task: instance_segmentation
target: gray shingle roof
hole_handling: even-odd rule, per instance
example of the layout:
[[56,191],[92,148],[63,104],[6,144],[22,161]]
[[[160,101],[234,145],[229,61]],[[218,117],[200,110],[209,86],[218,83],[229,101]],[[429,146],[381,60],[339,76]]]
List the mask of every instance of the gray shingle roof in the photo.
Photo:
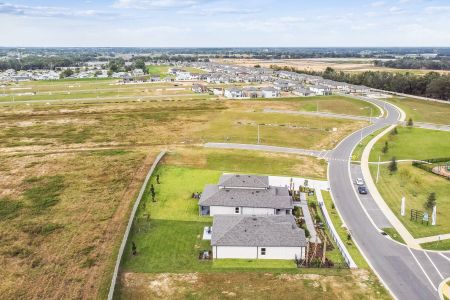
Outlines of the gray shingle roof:
[[238,187],[261,188],[269,188],[269,180],[268,176],[247,175],[233,174],[223,174],[219,180],[219,185],[225,187]]
[[292,209],[293,207],[292,199],[289,195],[287,188],[281,187],[271,187],[267,189],[254,190],[244,189],[237,189],[221,188],[217,185],[207,185],[200,198],[199,205],[204,206],[215,206],[248,207],[263,208],[286,209]]
[[218,215],[214,217],[213,224],[211,246],[240,246],[295,247],[306,246],[306,240],[304,230],[298,228],[292,215],[282,216],[256,216],[234,215]]

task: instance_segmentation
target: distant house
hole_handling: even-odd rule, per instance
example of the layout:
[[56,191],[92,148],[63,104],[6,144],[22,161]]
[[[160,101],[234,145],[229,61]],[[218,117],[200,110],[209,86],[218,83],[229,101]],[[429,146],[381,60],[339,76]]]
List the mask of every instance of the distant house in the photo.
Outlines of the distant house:
[[223,88],[217,87],[215,88],[213,88],[212,91],[214,95],[219,96],[223,95],[224,91],[223,92]]
[[208,88],[204,85],[198,84],[193,84],[191,90],[196,93],[204,93],[208,92]]
[[235,99],[238,98],[243,98],[244,96],[243,90],[235,87],[231,87],[233,88],[226,88],[224,91],[224,96],[227,98]]
[[261,90],[262,96],[264,98],[274,98],[279,97],[279,91],[272,87],[266,87]]
[[292,92],[294,94],[298,96],[313,96],[315,93],[308,89],[300,86],[299,86],[295,88],[294,88]]
[[308,88],[315,93],[317,95],[331,95],[331,93],[332,93],[330,88],[326,86],[320,85],[314,85]]
[[306,240],[304,230],[298,227],[293,216],[263,216],[227,215],[218,215],[214,217],[212,229],[211,243],[213,255],[213,258],[218,259],[234,258],[235,259],[284,259],[289,260],[305,258],[307,241]]
[[143,70],[141,69],[135,69],[132,71],[132,75],[133,77],[137,77],[144,76],[145,75]]
[[287,187],[280,187],[270,186],[268,176],[245,175],[233,174],[226,174],[221,176],[218,185],[207,185],[202,194],[199,201],[199,211],[200,215],[207,215],[211,216],[223,214],[262,215],[291,215],[294,207],[292,198],[289,194]]
[[261,96],[261,93],[257,88],[253,87],[246,87],[242,89],[243,93],[243,96],[247,98],[257,98]]

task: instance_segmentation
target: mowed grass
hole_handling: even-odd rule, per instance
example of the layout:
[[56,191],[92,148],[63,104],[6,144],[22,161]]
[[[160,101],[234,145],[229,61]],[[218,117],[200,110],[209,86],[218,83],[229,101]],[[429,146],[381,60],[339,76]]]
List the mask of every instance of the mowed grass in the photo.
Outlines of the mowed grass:
[[[140,207],[122,262],[120,278],[115,296],[119,299],[158,298],[185,299],[183,298],[210,299],[221,298],[227,295],[248,298],[271,298],[274,293],[274,288],[279,289],[275,296],[287,299],[298,297],[297,291],[301,287],[301,293],[317,293],[322,298],[352,299],[356,297],[385,299],[389,297],[374,275],[366,270],[353,271],[346,269],[298,269],[292,261],[233,260],[203,261],[198,260],[199,251],[210,249],[210,242],[202,240],[203,227],[212,225],[212,217],[198,217],[197,200],[191,198],[192,192],[201,191],[205,183],[217,183],[221,171],[187,168],[162,164],[156,172],[160,179],[160,184],[156,184],[156,175],[151,180],[156,192],[156,202],[152,202],[147,192]],[[131,252],[131,242],[135,242],[138,254],[134,257]],[[317,289],[317,284],[324,284],[325,289]],[[157,288],[163,282],[167,288],[161,289]],[[267,286],[271,286],[268,294]],[[243,165],[242,173],[246,171]]]
[[339,235],[339,236],[344,243],[352,258],[359,268],[370,269],[367,263],[362,255],[353,241],[347,241],[348,232],[343,226],[342,228],[343,223],[333,203],[330,193],[326,191],[322,191],[322,195],[327,209],[334,226]]
[[131,202],[145,173],[139,172],[146,154],[140,151],[131,151],[117,155],[113,153],[103,153],[99,155],[95,152],[86,151],[82,153],[72,153],[41,155],[25,154],[18,156],[0,156],[0,204],[0,260],[2,264],[0,271],[0,293],[3,299],[21,299],[32,298],[38,295],[43,298],[81,298],[85,294],[93,298],[102,298],[109,285],[115,257],[125,225],[123,221],[129,213]]
[[444,240],[432,242],[420,244],[421,247],[425,249],[432,250],[440,251],[447,250],[447,252],[450,248],[450,239],[445,239],[447,240]]
[[[430,236],[447,233],[450,233],[450,219],[447,214],[450,210],[450,184],[448,180],[437,175],[432,174],[421,169],[414,167],[409,163],[400,163],[398,166],[398,171],[391,175],[385,164],[380,167],[380,178],[377,187],[384,200],[400,220],[415,238]],[[437,200],[436,202],[437,208],[437,226],[431,226],[431,221],[429,226],[410,220],[410,209],[416,209],[422,211],[428,211],[423,207],[430,192],[435,192]],[[401,199],[404,195],[406,199],[406,216],[400,216]],[[376,175],[376,165],[371,165],[370,167],[373,179]],[[428,210],[429,215],[431,220],[431,211]]]
[[246,173],[285,176],[293,176],[326,180],[326,173],[327,163],[323,160],[318,160],[313,157],[288,154],[260,152],[256,151],[217,149],[210,149],[202,147],[194,147],[190,148],[179,148],[167,154],[164,160],[167,165],[181,166],[198,169],[217,170],[225,173],[242,172],[244,169]]
[[413,121],[430,123],[445,124],[450,125],[450,103],[442,103],[431,101],[422,100],[411,98],[394,97],[386,99],[386,100],[398,106],[405,111],[406,115],[406,120],[412,117]]
[[298,106],[298,110],[311,111],[328,112],[332,113],[353,115],[364,116],[370,116],[374,117],[379,116],[381,112],[378,107],[370,103],[363,101],[343,96],[331,95],[332,96],[327,96],[305,97],[299,99]]
[[[398,159],[414,159],[419,160],[435,158],[450,157],[450,132],[415,128],[401,127],[397,127],[398,133],[397,135],[392,135],[388,133],[375,144],[370,154],[369,160],[373,162],[378,162],[378,156],[381,155],[381,161],[388,161],[394,156]],[[388,152],[385,154],[381,151],[386,141],[388,142]]]
[[[196,134],[198,138],[205,142],[222,142],[256,144],[258,141],[258,124],[260,124],[260,144],[321,150],[324,149],[332,149],[341,139],[349,134],[353,131],[363,126],[364,122],[325,118],[321,118],[310,116],[286,116],[285,114],[252,112],[233,111],[229,110],[221,113],[210,116],[211,121],[204,127],[199,130]],[[336,131],[332,130],[336,127]]]

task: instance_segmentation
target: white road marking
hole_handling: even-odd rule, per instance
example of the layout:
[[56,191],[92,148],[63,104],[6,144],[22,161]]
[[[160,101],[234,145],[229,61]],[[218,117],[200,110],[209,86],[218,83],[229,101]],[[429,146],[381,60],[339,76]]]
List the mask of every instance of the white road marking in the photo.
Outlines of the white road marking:
[[423,272],[430,283],[435,291],[437,291],[437,289],[434,285],[430,278],[420,263],[416,257],[413,253],[410,247],[407,247],[409,251],[413,257],[416,262],[419,266],[422,271]]
[[423,251],[424,253],[430,261],[431,263],[434,267],[441,278],[442,279],[444,279],[443,275],[441,273],[434,263],[431,259],[426,251]]
[[441,253],[439,253],[442,257],[449,261],[450,261],[450,258],[449,258],[445,255]]

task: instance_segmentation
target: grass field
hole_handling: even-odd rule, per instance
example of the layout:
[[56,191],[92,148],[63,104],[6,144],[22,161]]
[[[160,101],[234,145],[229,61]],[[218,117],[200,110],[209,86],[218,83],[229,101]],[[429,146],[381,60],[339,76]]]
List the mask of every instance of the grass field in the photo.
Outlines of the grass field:
[[407,119],[412,118],[414,121],[421,122],[443,124],[450,124],[450,118],[449,120],[450,110],[450,104],[446,103],[442,103],[430,101],[427,101],[411,98],[394,97],[386,99],[386,100],[398,106],[405,111]]
[[[447,215],[450,210],[450,185],[448,180],[415,167],[408,163],[401,163],[398,167],[398,171],[391,175],[386,165],[380,166],[380,179],[377,187],[383,198],[388,205],[415,238],[437,235],[439,234],[450,233],[450,219]],[[424,225],[420,222],[410,221],[409,214],[410,209],[417,209],[425,212],[424,204],[430,192],[435,192],[437,199],[437,226],[430,226]],[[400,213],[401,199],[404,195],[406,199],[406,215],[401,217]],[[370,165],[372,176],[374,177],[376,173],[376,165]],[[429,211],[430,215],[431,218],[431,211]]]
[[422,248],[430,250],[436,250],[438,251],[443,250],[447,250],[447,252],[450,248],[450,239],[446,239],[448,240],[443,240],[434,242],[424,243],[420,245]]
[[[114,254],[118,246],[124,226],[123,220],[129,213],[131,200],[138,188],[148,166],[152,162],[153,153],[144,161],[146,153],[139,151],[110,152],[106,151],[86,151],[81,153],[67,153],[46,155],[24,154],[17,156],[0,156],[0,205],[0,259],[2,266],[0,270],[0,293],[4,299],[34,298],[38,295],[43,298],[103,298],[108,286],[114,261]],[[142,172],[140,168],[144,162],[145,167]]]
[[312,157],[277,153],[267,153],[255,151],[210,149],[199,147],[194,147],[190,148],[179,148],[171,152],[164,158],[164,162],[169,165],[197,169],[216,170],[222,172],[242,172],[244,169],[246,173],[255,174],[280,175],[319,179],[326,180],[326,171],[327,165],[324,160],[318,160]]
[[[117,299],[146,298],[165,298],[178,299],[189,298],[202,299],[221,298],[225,295],[236,297],[249,297],[247,290],[251,290],[251,297],[255,298],[275,296],[290,299],[300,287],[303,292],[319,293],[323,299],[338,297],[346,299],[374,297],[384,299],[389,297],[374,275],[366,270],[346,270],[296,269],[291,261],[275,261],[241,260],[199,261],[197,257],[200,250],[209,248],[209,241],[201,241],[201,235],[204,227],[211,224],[212,218],[198,216],[197,200],[191,198],[192,192],[201,191],[205,183],[216,183],[221,173],[215,170],[197,169],[168,165],[173,159],[169,158],[156,172],[160,177],[160,184],[155,183],[155,177],[151,180],[156,192],[156,202],[152,202],[147,192],[140,209],[129,241],[136,242],[138,256],[131,255],[131,244],[127,245],[122,263],[122,271],[116,295]],[[267,295],[268,282],[273,282],[280,291],[274,294],[274,286],[270,287],[271,293]],[[239,171],[246,172],[248,167],[244,164]],[[327,289],[316,290],[321,284]]]
[[348,231],[342,227],[343,223],[337,211],[334,206],[330,193],[322,190],[322,195],[327,209],[334,226],[339,235],[339,236],[344,243],[352,258],[359,268],[370,269],[367,263],[361,254],[356,246],[353,241],[348,241],[347,239],[348,235]]
[[[399,125],[397,135],[387,134],[376,143],[370,154],[369,160],[373,162],[378,162],[378,155],[381,155],[381,161],[388,161],[394,156],[398,159],[425,159],[446,157],[450,157],[450,132],[445,131],[427,130],[428,129],[400,127]],[[381,151],[386,141],[388,142],[388,151],[385,155]]]
[[[257,138],[258,124],[260,124],[260,144],[283,146],[311,149],[332,149],[341,139],[349,134],[353,131],[363,126],[364,122],[324,118],[320,118],[312,116],[286,116],[286,114],[233,111],[223,111],[223,112],[210,117],[211,121],[208,125],[197,132],[197,137],[206,142],[221,142],[244,143],[254,144],[257,143]],[[332,132],[332,128],[338,129]]]

